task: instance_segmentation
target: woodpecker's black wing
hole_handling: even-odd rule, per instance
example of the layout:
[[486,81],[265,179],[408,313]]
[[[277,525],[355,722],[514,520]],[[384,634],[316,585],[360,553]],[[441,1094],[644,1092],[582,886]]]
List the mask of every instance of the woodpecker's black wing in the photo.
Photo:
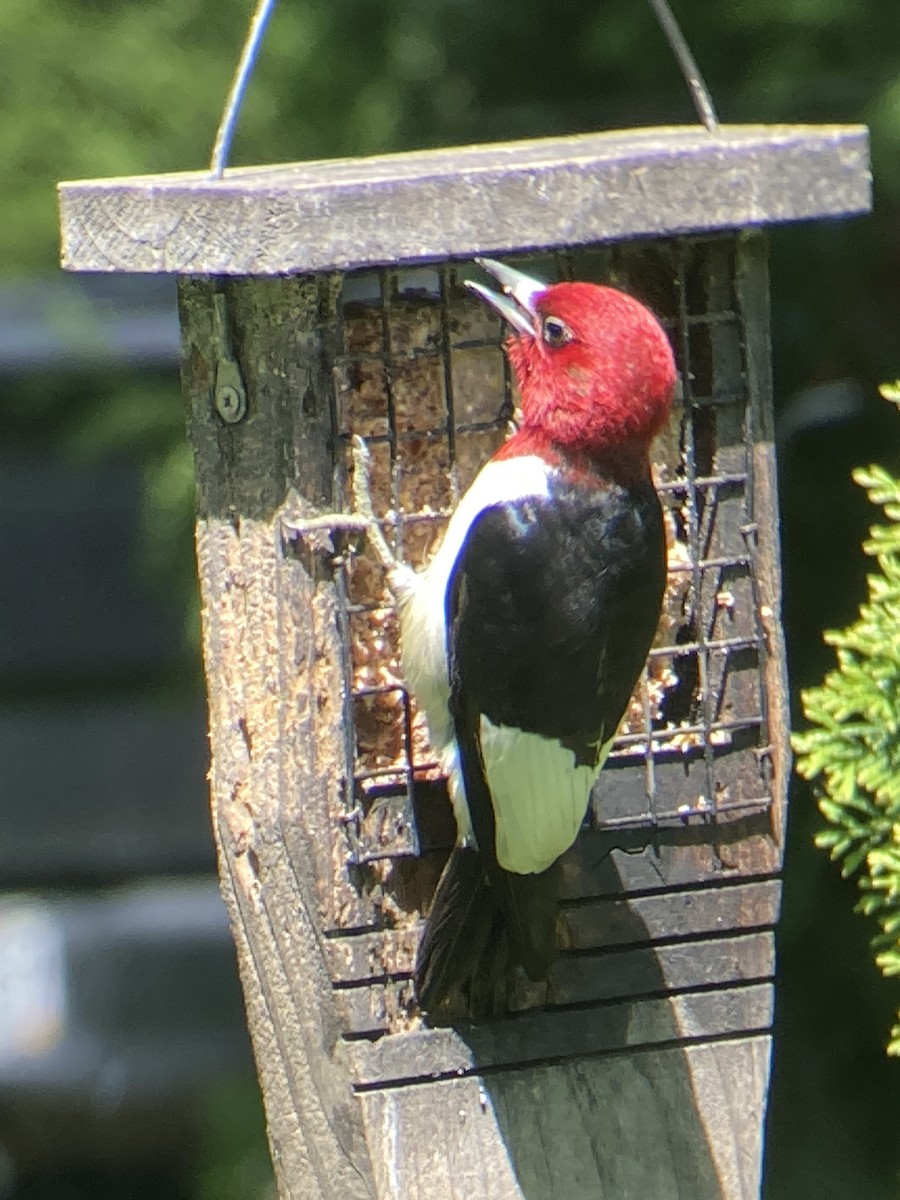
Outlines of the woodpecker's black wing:
[[452,710],[475,709],[496,725],[521,729],[571,746],[578,760],[591,761],[597,740],[610,737],[618,726],[641,670],[658,623],[665,576],[665,543],[660,504],[650,481],[627,488],[612,481],[562,477],[548,497],[534,497],[487,508],[472,525],[451,575],[446,602]]
[[[548,496],[526,498],[486,508],[471,525],[447,588],[448,657],[451,689],[450,706],[465,793],[481,863],[494,902],[504,915],[512,959],[520,962],[533,979],[544,978],[555,954],[556,885],[553,863],[574,838],[585,811],[591,779],[621,719],[644,662],[657,625],[665,575],[665,544],[659,500],[649,480],[628,486],[597,476],[557,475]],[[432,977],[454,975],[451,967],[436,968],[441,939],[433,937],[427,957]],[[546,862],[538,861],[543,836],[552,849]],[[441,923],[438,898],[429,925]]]

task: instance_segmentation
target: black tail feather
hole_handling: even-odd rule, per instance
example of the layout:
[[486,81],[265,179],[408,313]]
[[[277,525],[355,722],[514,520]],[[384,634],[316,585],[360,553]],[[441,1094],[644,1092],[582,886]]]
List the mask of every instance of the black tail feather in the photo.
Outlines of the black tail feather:
[[[517,966],[522,966],[533,981],[545,979],[556,954],[556,924],[558,885],[556,866],[538,875],[513,875],[503,871],[496,888],[486,875],[481,855],[471,847],[454,850],[439,881],[428,922],[421,941],[416,964],[416,992],[420,1006],[434,1018],[453,1019],[488,1015],[506,1010],[509,990]],[[516,928],[510,926],[511,915]]]

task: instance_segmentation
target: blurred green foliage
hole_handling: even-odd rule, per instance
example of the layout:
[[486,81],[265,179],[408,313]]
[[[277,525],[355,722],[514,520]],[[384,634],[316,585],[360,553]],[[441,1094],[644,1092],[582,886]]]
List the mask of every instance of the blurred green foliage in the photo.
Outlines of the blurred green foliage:
[[[819,807],[828,824],[815,841],[840,863],[843,876],[857,879],[862,893],[857,910],[877,921],[879,931],[873,939],[877,962],[886,976],[900,977],[900,480],[879,466],[854,471],[854,480],[865,489],[871,502],[883,507],[888,523],[872,526],[863,551],[876,560],[877,569],[867,580],[868,596],[853,624],[844,629],[826,631],[825,642],[836,649],[837,663],[820,685],[802,692],[802,707],[810,727],[794,735],[798,772],[820,785]],[[887,1050],[900,1057],[900,1012]],[[900,384],[882,389],[885,397],[900,405]]]
[[[672,0],[725,121],[866,121],[872,128],[878,204],[871,219],[773,232],[774,352],[780,397],[811,383],[848,377],[860,381],[868,401],[853,425],[797,437],[782,455],[788,636],[794,685],[812,684],[826,667],[819,630],[849,622],[862,594],[865,565],[859,548],[868,518],[849,481],[850,468],[896,445],[877,410],[876,382],[895,373],[900,322],[900,6],[896,0]],[[235,165],[634,125],[693,122],[693,111],[666,45],[644,0],[560,0],[554,5],[522,0],[280,0],[247,98],[231,160]],[[208,160],[216,125],[252,7],[250,0],[41,0],[6,0],[0,8],[0,264],[8,277],[55,271],[57,239],[53,184],[59,179],[201,168]],[[769,1200],[896,1200],[898,1193],[898,1078],[880,1043],[895,1000],[870,969],[865,924],[851,914],[852,892],[811,845],[820,819],[806,787],[794,787],[780,955],[778,1034],[769,1139]],[[88,379],[45,380],[4,389],[6,432],[35,449],[84,454],[135,453],[147,470],[147,553],[166,585],[190,595],[190,463],[183,437],[177,380],[156,375]]]
[[195,1200],[276,1200],[276,1193],[258,1090],[255,1079],[222,1083],[203,1098],[198,1115],[198,1145]]
[[[452,141],[694,119],[683,86],[649,8],[639,0],[562,0],[551,8],[534,0],[345,0],[282,0],[274,15],[241,120],[233,161],[244,163],[364,153]],[[0,259],[8,273],[53,269],[56,243],[51,186],[54,180],[196,168],[207,162],[214,129],[252,6],[244,0],[125,0],[113,6],[90,0],[6,0],[0,10],[2,124],[0,130],[4,183],[0,198]],[[900,80],[896,48],[900,14],[894,0],[739,0],[719,5],[682,0],[678,12],[725,120],[861,119],[872,123],[880,187],[896,198],[900,185]]]

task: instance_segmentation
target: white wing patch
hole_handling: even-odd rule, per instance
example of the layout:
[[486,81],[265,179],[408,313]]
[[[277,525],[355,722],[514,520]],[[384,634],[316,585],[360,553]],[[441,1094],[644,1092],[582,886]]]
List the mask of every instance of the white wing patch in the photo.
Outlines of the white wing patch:
[[[498,863],[506,870],[522,875],[545,870],[574,843],[586,813],[591,791],[615,739],[611,739],[601,747],[596,767],[576,766],[574,753],[557,741],[509,727],[497,726],[481,715],[481,738],[486,776],[493,802],[495,821],[495,851]],[[442,768],[448,778],[450,797],[457,825],[457,845],[475,844],[455,740],[450,742],[441,757]]]
[[557,741],[509,727],[497,726],[481,716],[481,737],[486,776],[492,797],[496,824],[496,854],[499,865],[509,871],[522,874],[542,872],[573,844],[584,819],[591,790],[611,746],[611,740],[601,748],[597,766],[576,765],[573,751]]

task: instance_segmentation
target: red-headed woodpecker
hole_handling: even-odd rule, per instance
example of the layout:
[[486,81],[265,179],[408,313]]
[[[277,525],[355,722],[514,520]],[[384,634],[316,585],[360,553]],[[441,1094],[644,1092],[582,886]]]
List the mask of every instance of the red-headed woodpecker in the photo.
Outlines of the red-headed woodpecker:
[[467,285],[502,314],[514,331],[505,346],[522,397],[519,428],[480,472],[455,511],[435,558],[423,572],[393,571],[401,615],[402,659],[407,683],[425,713],[432,743],[448,776],[458,840],[438,887],[417,960],[416,989],[421,1008],[440,1018],[442,1011],[484,1013],[503,1005],[509,970],[520,964],[532,980],[545,979],[555,956],[559,857],[571,846],[584,820],[591,791],[644,664],[659,618],[667,566],[662,510],[651,480],[648,449],[669,411],[676,375],[671,346],[659,322],[640,302],[612,288],[577,282],[547,286],[505,265],[484,258],[479,264],[500,283],[502,294],[474,282]]

